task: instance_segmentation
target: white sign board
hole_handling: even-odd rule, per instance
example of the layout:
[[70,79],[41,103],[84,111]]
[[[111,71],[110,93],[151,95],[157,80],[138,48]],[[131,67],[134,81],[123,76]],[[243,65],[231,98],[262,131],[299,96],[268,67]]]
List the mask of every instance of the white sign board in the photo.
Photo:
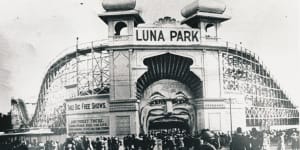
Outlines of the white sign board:
[[109,108],[107,100],[102,100],[92,99],[88,99],[90,100],[78,101],[68,101],[66,105],[66,110],[67,114],[72,114],[85,113],[102,112],[108,112],[109,110]]
[[107,116],[98,116],[100,117],[90,118],[71,118],[68,122],[68,132],[70,135],[75,134],[109,134],[109,117]]
[[199,29],[179,28],[168,28],[142,27],[138,27],[140,28],[135,28],[134,33],[134,43],[137,44],[151,44],[155,45],[157,44],[176,45],[183,45],[200,44],[200,37],[201,37]]

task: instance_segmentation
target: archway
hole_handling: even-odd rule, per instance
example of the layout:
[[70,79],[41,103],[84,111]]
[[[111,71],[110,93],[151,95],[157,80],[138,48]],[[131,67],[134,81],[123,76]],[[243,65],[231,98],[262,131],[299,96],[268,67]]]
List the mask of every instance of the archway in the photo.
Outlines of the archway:
[[115,35],[121,36],[124,35],[128,35],[128,28],[126,23],[122,22],[118,22],[117,24],[116,22],[115,29]]
[[196,118],[195,108],[193,104],[193,99],[202,97],[202,82],[190,69],[190,67],[193,63],[192,59],[168,53],[148,58],[144,60],[144,64],[148,67],[148,71],[143,74],[137,81],[137,98],[141,100],[140,107],[141,108],[140,112],[141,128],[144,133],[148,133],[151,131],[177,131],[192,132],[195,130]]

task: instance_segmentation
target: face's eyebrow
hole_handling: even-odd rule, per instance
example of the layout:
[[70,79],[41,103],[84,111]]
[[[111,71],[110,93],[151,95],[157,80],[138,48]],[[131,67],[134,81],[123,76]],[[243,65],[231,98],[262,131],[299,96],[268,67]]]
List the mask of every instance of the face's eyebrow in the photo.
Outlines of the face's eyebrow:
[[155,92],[151,94],[150,97],[156,96],[160,96],[164,97],[164,95],[159,92]]

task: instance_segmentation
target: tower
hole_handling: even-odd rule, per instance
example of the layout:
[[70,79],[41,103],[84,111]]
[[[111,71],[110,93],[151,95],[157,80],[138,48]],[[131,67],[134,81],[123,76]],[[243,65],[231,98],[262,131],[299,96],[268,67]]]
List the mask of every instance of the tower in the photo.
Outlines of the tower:
[[139,11],[134,9],[136,5],[136,0],[125,0],[121,1],[117,0],[103,0],[102,5],[103,7],[106,11],[98,16],[108,25],[108,37],[109,39],[118,40],[122,39],[125,40],[129,40],[128,38],[132,37],[134,27],[141,23],[144,23],[144,21],[141,17]]
[[195,0],[195,1],[183,8],[181,11],[182,16],[186,18],[180,23],[185,24],[193,28],[198,28],[200,29],[200,33],[202,38],[204,37],[207,39],[213,39],[217,40],[218,38],[218,29],[221,23],[225,21],[230,19],[230,17],[223,14],[226,9],[226,5],[222,2],[218,0]]
[[[108,37],[110,44],[115,46],[117,46],[109,49],[110,74],[110,88],[109,101],[110,123],[111,127],[110,134],[113,135],[122,135],[131,133],[138,134],[139,132],[139,118],[138,105],[139,101],[134,97],[134,84],[132,72],[133,56],[136,51],[132,48],[123,48],[118,46],[122,45],[126,45],[133,41],[134,34],[134,30],[137,25],[144,22],[138,10],[135,10],[136,0],[103,0],[102,6],[106,11],[98,16],[108,25]],[[124,112],[128,112],[125,115]],[[132,121],[136,119],[136,122]]]

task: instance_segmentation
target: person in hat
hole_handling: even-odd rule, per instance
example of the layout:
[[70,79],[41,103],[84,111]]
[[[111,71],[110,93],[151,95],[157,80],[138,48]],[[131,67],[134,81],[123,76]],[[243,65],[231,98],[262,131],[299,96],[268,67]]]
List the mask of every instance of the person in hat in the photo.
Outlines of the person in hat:
[[285,132],[281,132],[279,133],[278,146],[278,150],[285,150],[286,149],[285,146]]
[[266,131],[264,132],[263,133],[263,142],[262,149],[265,150],[269,150],[270,148],[271,141],[270,140],[270,136]]
[[200,147],[199,150],[214,150],[218,149],[212,144],[214,143],[216,139],[215,140],[215,136],[211,131],[207,130],[202,130],[201,135],[202,141],[203,139],[203,143]]
[[235,135],[233,135],[232,140],[230,147],[231,150],[248,150],[250,149],[249,144],[250,146],[249,142],[250,143],[247,137],[243,136],[242,131],[243,130],[239,127],[238,127]]
[[261,135],[256,129],[257,128],[252,128],[251,132],[250,133],[251,137],[250,135],[251,150],[257,150],[261,149],[262,145],[263,138],[262,140]]
[[292,135],[291,136],[292,150],[299,150],[299,145],[300,145],[299,141],[299,137],[298,133],[294,131]]

